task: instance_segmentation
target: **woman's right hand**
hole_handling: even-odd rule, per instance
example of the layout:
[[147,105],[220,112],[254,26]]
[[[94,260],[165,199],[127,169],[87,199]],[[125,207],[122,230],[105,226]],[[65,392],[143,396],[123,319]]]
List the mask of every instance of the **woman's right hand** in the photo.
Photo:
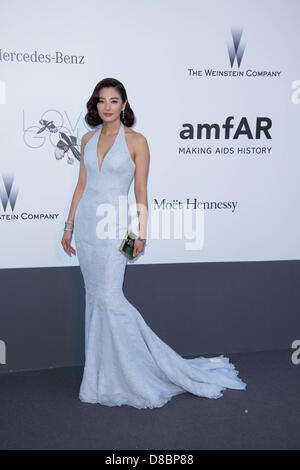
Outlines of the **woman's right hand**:
[[71,252],[72,253],[76,254],[76,252],[70,243],[71,241],[72,236],[72,232],[70,231],[65,230],[64,233],[61,243],[65,251],[71,256]]

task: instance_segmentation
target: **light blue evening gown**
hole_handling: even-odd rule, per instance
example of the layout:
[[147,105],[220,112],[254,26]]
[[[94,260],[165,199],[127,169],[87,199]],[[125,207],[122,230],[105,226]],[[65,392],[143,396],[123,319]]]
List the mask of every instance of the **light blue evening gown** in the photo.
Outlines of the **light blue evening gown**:
[[[120,243],[127,230],[127,220],[118,219],[120,195],[125,199],[126,212],[128,208],[128,191],[134,176],[135,165],[131,157],[126,143],[124,126],[122,122],[117,137],[104,159],[100,171],[97,156],[97,144],[102,127],[102,123],[84,147],[84,159],[87,175],[86,186],[77,208],[74,220],[74,234],[77,254],[85,286],[85,365],[79,395],[80,401],[88,403],[98,403],[109,406],[129,405],[139,409],[161,407],[177,394],[189,392],[200,397],[219,398],[226,388],[244,390],[247,386],[238,376],[238,372],[224,355],[213,358],[198,357],[193,359],[184,359],[158,337],[149,327],[139,312],[124,296],[122,288],[127,260],[119,251]],[[104,213],[100,216],[99,206],[106,203],[116,211],[115,238],[100,239],[97,226]]]

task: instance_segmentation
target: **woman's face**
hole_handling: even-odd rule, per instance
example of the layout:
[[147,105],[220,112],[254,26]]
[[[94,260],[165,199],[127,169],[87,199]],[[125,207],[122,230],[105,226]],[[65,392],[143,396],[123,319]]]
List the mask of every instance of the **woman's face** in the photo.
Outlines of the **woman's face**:
[[100,89],[99,93],[99,97],[97,105],[97,108],[99,115],[103,121],[113,121],[120,117],[122,110],[125,109],[125,102],[123,106],[121,97],[118,91],[113,87],[105,87]]

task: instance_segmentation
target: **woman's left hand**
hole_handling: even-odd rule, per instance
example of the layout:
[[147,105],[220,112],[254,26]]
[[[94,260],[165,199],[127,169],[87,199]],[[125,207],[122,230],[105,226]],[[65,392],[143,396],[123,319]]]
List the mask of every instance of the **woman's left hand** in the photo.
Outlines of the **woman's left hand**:
[[135,257],[139,255],[140,253],[144,251],[144,247],[145,243],[140,240],[135,240],[134,242],[133,257]]

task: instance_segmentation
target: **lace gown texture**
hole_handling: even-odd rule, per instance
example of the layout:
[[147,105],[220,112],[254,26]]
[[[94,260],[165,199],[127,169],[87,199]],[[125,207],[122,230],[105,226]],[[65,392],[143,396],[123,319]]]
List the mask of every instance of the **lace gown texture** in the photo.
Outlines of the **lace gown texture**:
[[[109,406],[129,405],[139,409],[161,407],[175,395],[188,392],[198,396],[215,399],[221,397],[226,388],[244,390],[247,386],[238,376],[238,372],[224,355],[211,358],[199,357],[187,360],[178,354],[152,331],[139,312],[124,296],[122,288],[127,260],[119,251],[119,246],[128,226],[128,194],[131,183],[134,177],[135,167],[126,142],[124,126],[122,122],[118,133],[112,146],[105,156],[100,169],[98,160],[97,147],[102,127],[102,123],[84,147],[84,160],[87,176],[85,189],[77,207],[74,220],[74,235],[78,259],[83,277],[85,289],[85,364],[78,398],[84,403],[97,403]],[[114,209],[115,222],[114,229],[115,237],[100,238],[99,221],[105,217],[101,209],[106,204]],[[125,201],[126,217],[120,217],[120,198]]]

